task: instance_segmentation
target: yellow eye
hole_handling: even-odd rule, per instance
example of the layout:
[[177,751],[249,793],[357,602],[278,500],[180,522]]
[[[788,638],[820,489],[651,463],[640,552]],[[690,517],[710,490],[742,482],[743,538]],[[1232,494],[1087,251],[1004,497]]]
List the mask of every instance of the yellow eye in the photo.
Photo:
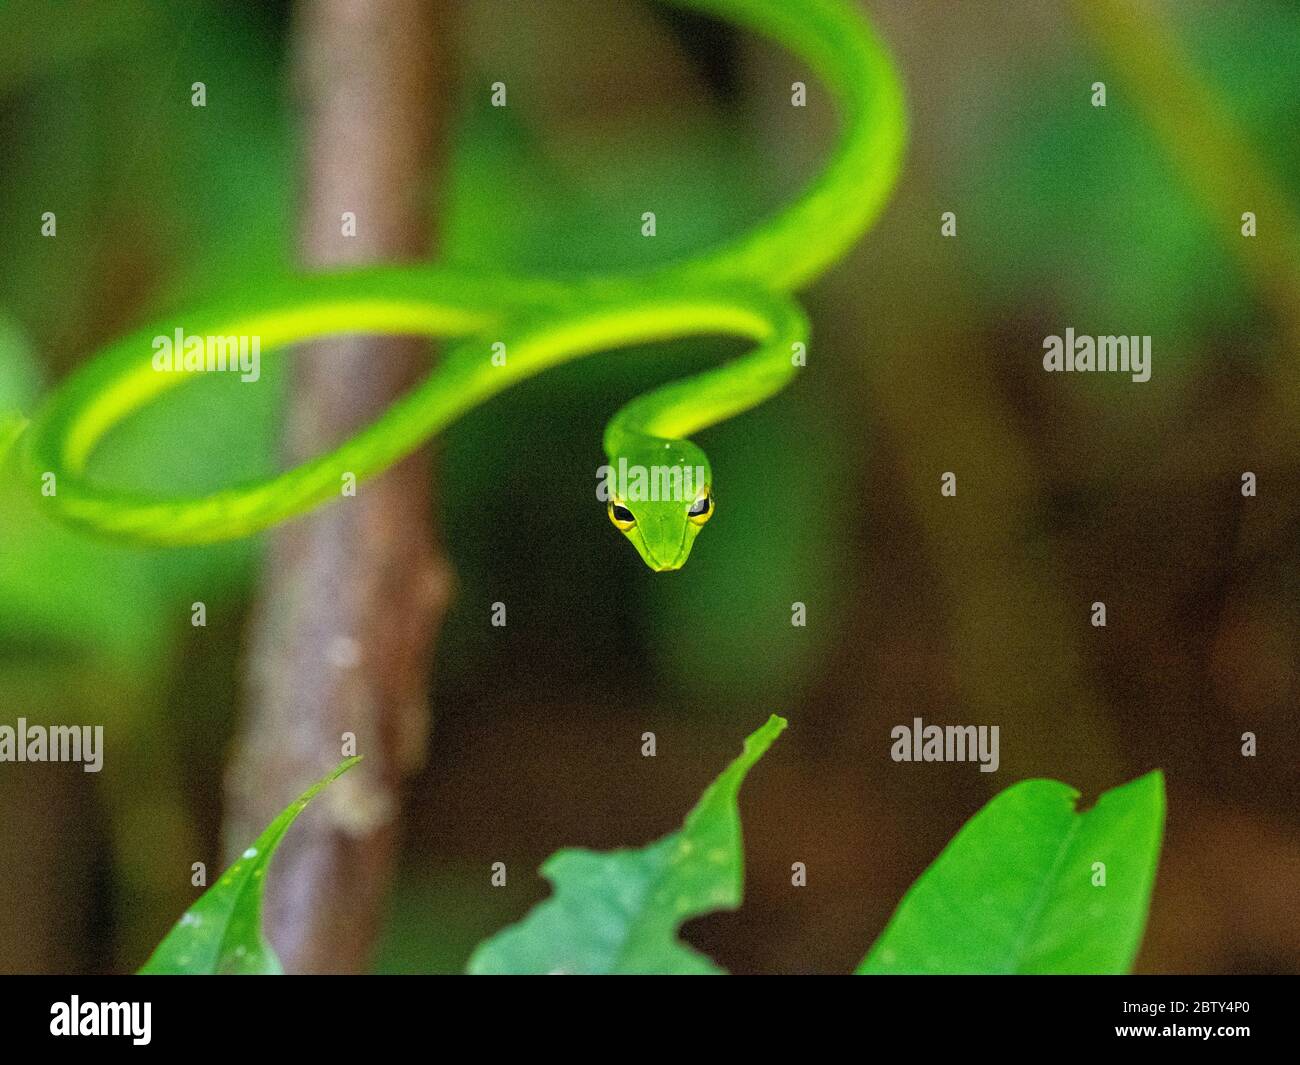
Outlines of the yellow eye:
[[688,519],[698,526],[704,525],[713,514],[714,506],[711,491],[707,492],[696,500],[688,511]]
[[611,500],[608,506],[608,514],[613,525],[622,531],[627,531],[635,525],[636,519],[632,512],[621,504]]

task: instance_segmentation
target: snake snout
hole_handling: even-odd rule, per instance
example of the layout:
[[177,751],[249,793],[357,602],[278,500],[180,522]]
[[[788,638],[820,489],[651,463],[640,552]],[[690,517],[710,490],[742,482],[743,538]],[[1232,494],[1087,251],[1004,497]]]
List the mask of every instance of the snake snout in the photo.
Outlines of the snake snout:
[[654,572],[673,572],[681,569],[685,563],[690,553],[692,544],[692,537],[684,536],[683,540],[669,560],[663,560],[647,547],[645,554],[645,560]]

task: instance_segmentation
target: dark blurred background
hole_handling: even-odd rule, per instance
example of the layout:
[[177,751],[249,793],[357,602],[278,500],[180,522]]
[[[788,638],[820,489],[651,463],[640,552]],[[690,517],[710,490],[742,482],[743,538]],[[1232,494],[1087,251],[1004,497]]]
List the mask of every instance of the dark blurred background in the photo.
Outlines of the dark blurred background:
[[[1295,280],[1251,265],[1292,257],[1297,232],[1262,216],[1254,243],[1240,235],[1241,204],[1215,190],[1268,187],[1288,206],[1300,202],[1300,9],[1276,0],[1147,4],[1197,84],[1255,154],[1190,171],[1148,120],[1161,100],[1061,1],[874,0],[863,5],[896,55],[908,92],[912,140],[899,186],[876,229],[804,296],[815,327],[809,370],[778,399],[700,436],[714,467],[720,509],[682,573],[653,576],[609,525],[593,493],[603,423],[629,396],[734,350],[727,344],[687,342],[561,367],[474,412],[442,439],[437,507],[458,583],[434,661],[427,763],[406,789],[402,858],[376,966],[379,971],[459,971],[475,944],[547,894],[534,869],[559,846],[636,846],[674,829],[705,786],[772,711],[792,723],[741,793],[747,865],[744,909],[690,923],[685,936],[734,972],[846,972],[862,957],[904,891],[960,825],[997,791],[1029,775],[1065,779],[1092,801],[1101,790],[1162,766],[1170,791],[1166,837],[1139,972],[1300,972],[1297,654],[1300,631],[1300,429],[1283,416],[1296,379]],[[292,262],[299,146],[287,80],[295,22],[288,2],[13,2],[0,9],[0,405],[26,407],[106,341],[219,282],[277,274]],[[222,777],[242,711],[248,617],[258,581],[261,541],[165,552],[108,546],[49,524],[19,485],[0,484],[0,722],[104,723],[106,767],[0,765],[0,971],[126,971],[136,968],[193,897],[190,862],[221,866]],[[817,172],[835,129],[823,92],[791,109],[790,82],[809,77],[798,61],[752,36],[648,2],[471,0],[453,5],[458,92],[449,162],[428,196],[446,259],[523,272],[626,269],[699,249],[756,221]],[[279,359],[265,359],[263,387],[200,379],[116,431],[100,460],[118,482],[175,492],[214,486],[274,468],[285,392]],[[1152,380],[1042,373],[1042,339],[1072,326],[1080,333],[1153,335]],[[1001,768],[891,762],[889,730],[912,721],[1001,725]],[[488,107],[491,82],[508,83],[510,107]],[[58,240],[39,237],[44,210],[58,212]],[[640,237],[641,211],[657,211],[659,237]],[[488,625],[492,602],[509,603],[508,627]],[[488,886],[493,861],[508,863],[508,886]],[[189,84],[206,82],[208,107],[190,107]],[[958,497],[940,497],[940,474],[957,472]],[[808,864],[808,887],[790,887],[791,862]],[[190,627],[190,603],[207,603],[207,628]],[[941,212],[956,212],[958,237],[940,237]],[[1107,108],[1090,106],[1092,82],[1107,82]],[[1259,475],[1258,497],[1241,496],[1244,470]],[[807,628],[790,626],[792,602],[807,604]],[[657,733],[658,757],[640,756],[644,731]],[[1107,603],[1107,627],[1090,625],[1092,602]],[[1241,756],[1244,731],[1258,734],[1258,756]]]

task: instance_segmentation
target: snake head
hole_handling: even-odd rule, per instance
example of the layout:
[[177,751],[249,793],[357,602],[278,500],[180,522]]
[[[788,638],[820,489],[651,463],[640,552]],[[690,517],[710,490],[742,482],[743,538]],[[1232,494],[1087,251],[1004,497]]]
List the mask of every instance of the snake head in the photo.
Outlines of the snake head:
[[627,502],[611,498],[608,505],[610,520],[629,540],[649,567],[656,572],[676,571],[684,565],[700,529],[713,514],[714,504],[711,490],[706,486],[703,492],[690,503],[679,501],[651,501]]
[[624,457],[613,466],[614,480],[608,499],[607,510],[611,523],[630,541],[646,564],[656,572],[676,571],[684,565],[700,530],[714,514],[714,504],[707,461],[697,449],[683,441],[653,456],[658,462],[633,464]]

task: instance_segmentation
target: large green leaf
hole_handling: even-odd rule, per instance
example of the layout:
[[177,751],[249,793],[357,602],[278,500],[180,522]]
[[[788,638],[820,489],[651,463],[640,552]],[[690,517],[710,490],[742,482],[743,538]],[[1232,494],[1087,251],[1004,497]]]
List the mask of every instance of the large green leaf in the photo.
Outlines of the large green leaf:
[[737,909],[743,891],[743,857],[737,795],[748,771],[786,726],[786,721],[776,715],[745,741],[743,753],[715,780],[686,819],[681,830],[641,849],[599,853],[581,849],[559,850],[540,870],[554,885],[556,893],[522,920],[481,944],[469,961],[470,974],[629,974],[718,974],[724,970],[677,938],[677,929],[688,919],[721,909]]
[[1162,835],[1165,799],[1162,775],[1158,770],[1103,794],[1092,810],[1076,812],[1078,793],[1060,781],[1028,780],[1003,791],[971,819],[906,894],[891,921],[857,971],[861,973],[1122,973],[1130,970],[1145,924]]
[[182,917],[140,970],[141,975],[281,974],[280,962],[261,934],[261,907],[266,871],[278,845],[295,819],[322,789],[361,760],[358,756],[345,761],[309,788],[275,818],[254,843]]

